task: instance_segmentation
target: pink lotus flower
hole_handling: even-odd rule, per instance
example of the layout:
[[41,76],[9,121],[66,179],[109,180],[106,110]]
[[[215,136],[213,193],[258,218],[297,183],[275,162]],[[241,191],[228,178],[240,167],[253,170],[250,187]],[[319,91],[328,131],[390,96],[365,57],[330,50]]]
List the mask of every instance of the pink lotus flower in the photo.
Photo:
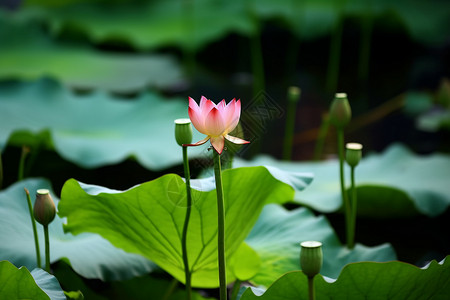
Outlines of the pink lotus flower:
[[236,137],[232,137],[228,133],[235,129],[239,121],[241,109],[241,105],[240,100],[237,101],[234,99],[227,104],[224,99],[217,105],[203,96],[202,95],[199,107],[193,98],[189,97],[189,106],[188,113],[193,125],[199,132],[208,135],[205,139],[193,144],[189,144],[184,146],[197,146],[206,143],[209,139],[213,147],[219,155],[223,151],[225,139],[236,144],[246,144],[250,142]]

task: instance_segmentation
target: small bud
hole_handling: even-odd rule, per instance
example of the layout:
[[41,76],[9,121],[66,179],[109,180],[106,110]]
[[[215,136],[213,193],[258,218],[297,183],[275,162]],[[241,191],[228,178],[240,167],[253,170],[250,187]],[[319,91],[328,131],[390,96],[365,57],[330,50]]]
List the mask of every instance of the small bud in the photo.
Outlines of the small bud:
[[311,278],[319,273],[322,266],[323,258],[322,247],[321,249],[322,243],[317,241],[306,241],[301,243],[300,263],[302,271],[304,274]]
[[288,89],[288,101],[291,102],[296,103],[299,101],[301,93],[301,89],[295,86],[290,86]]
[[191,144],[193,135],[191,123],[190,119],[177,119],[173,122],[175,122],[175,136],[177,143],[181,146],[184,144]]
[[45,226],[52,222],[55,217],[56,212],[56,208],[48,189],[38,189],[36,195],[36,199],[34,207],[34,216],[37,221],[41,224]]
[[342,128],[346,126],[350,122],[351,118],[351,108],[348,101],[346,93],[336,93],[333,101],[330,107],[330,121],[334,126],[338,128]]
[[362,156],[362,150],[363,146],[361,144],[357,143],[347,143],[346,146],[346,160],[348,164],[352,167],[353,167],[357,166]]

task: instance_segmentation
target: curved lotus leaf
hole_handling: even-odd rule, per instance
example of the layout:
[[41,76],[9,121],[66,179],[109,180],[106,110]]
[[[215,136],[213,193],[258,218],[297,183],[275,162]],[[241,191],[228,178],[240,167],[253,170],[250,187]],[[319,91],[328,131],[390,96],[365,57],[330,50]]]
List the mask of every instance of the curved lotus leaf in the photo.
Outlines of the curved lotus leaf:
[[[418,212],[430,216],[435,216],[443,213],[450,204],[450,186],[447,181],[450,176],[450,156],[442,154],[434,154],[426,156],[416,155],[400,144],[394,144],[380,154],[372,154],[363,158],[355,171],[358,199],[358,214],[368,216],[381,216],[385,217],[410,216]],[[247,162],[240,160],[235,160],[235,166],[264,165],[270,165],[275,166],[282,170],[297,171],[297,172],[306,171],[314,173],[314,180],[309,188],[303,192],[296,195],[295,200],[300,203],[322,212],[332,212],[338,210],[342,205],[340,193],[338,161],[334,160],[319,162],[281,162],[266,156],[261,156],[253,161]],[[350,182],[348,176],[346,183],[348,188]],[[347,166],[346,173],[349,177],[349,171]]]
[[37,285],[49,296],[51,300],[66,300],[66,297],[58,281],[54,276],[39,268],[35,268],[37,269],[32,270],[31,274],[33,277]]
[[25,267],[16,268],[10,261],[0,261],[0,296],[2,299],[15,300],[23,299],[44,300],[57,300],[66,299],[62,290],[58,282],[54,276],[49,274],[41,269],[36,269],[31,272]]
[[448,30],[446,30],[450,24],[448,16],[448,12],[450,8],[450,4],[445,1],[434,1],[433,5],[420,1],[411,1],[407,0],[393,1],[386,0],[366,1],[351,0],[347,1],[318,0],[312,1],[299,1],[281,0],[277,1],[263,0],[253,0],[253,9],[260,17],[264,19],[277,17],[283,19],[296,34],[302,38],[307,39],[316,38],[332,32],[336,25],[339,17],[344,17],[349,16],[363,19],[386,18],[398,18],[412,38],[423,43],[435,44],[445,42],[448,36]]
[[186,2],[169,0],[170,1],[147,1],[127,3],[85,3],[81,3],[59,7],[36,13],[36,7],[31,7],[34,15],[41,15],[42,19],[49,22],[53,32],[58,32],[64,28],[73,27],[86,33],[93,42],[119,41],[128,43],[141,50],[167,46],[178,46],[185,49],[196,50],[208,43],[216,40],[231,32],[250,34],[255,31],[255,25],[247,12],[243,3],[236,1],[217,1],[199,0]]
[[[399,261],[386,263],[364,262],[349,264],[343,270],[336,281],[317,276],[314,279],[316,299],[333,299],[337,300],[344,299],[396,299],[400,300],[415,299],[447,299],[450,292],[450,263],[448,255],[445,260],[439,263],[433,261],[423,269]],[[262,296],[258,290],[256,295],[251,289],[247,289],[239,299],[243,300],[259,299],[264,300],[279,300],[308,299],[308,285],[307,278],[302,271],[286,273],[274,283]]]
[[74,44],[59,44],[42,33],[34,23],[21,24],[10,20],[10,16],[0,12],[0,40],[7,41],[0,49],[0,79],[36,80],[44,76],[53,78],[61,82],[66,86],[79,89],[100,89],[122,93],[126,93],[140,91],[148,87],[157,88],[166,88],[176,85],[183,79],[181,71],[174,58],[168,55],[146,54],[129,54],[109,52],[103,52]]
[[[68,260],[75,271],[86,278],[98,278],[104,280],[121,280],[148,273],[155,267],[153,263],[138,255],[127,253],[114,247],[107,241],[98,235],[88,233],[76,236],[63,232],[63,220],[57,216],[49,226],[51,263],[61,259]],[[49,182],[42,179],[30,179],[18,182],[0,193],[0,241],[0,258],[9,260],[17,266],[24,266],[30,269],[36,268],[36,258],[33,234],[24,187],[30,191],[33,204],[35,199],[34,194],[37,189],[44,188],[51,190]],[[42,262],[44,262],[44,233],[41,225],[37,224]],[[57,205],[59,200],[53,195],[54,200]]]
[[387,261],[397,259],[394,250],[390,245],[386,244],[375,247],[367,247],[359,244],[351,251],[340,243],[337,236],[328,221],[322,216],[317,217],[309,210],[305,208],[300,208],[292,211],[288,211],[282,207],[274,204],[265,206],[257,222],[245,242],[252,247],[261,258],[262,265],[258,273],[250,281],[257,285],[268,286],[284,273],[300,269],[299,257],[300,251],[300,242],[311,240],[320,241],[323,245],[324,260],[321,274],[330,277],[337,277],[344,266],[348,263],[362,261]]
[[[133,155],[146,168],[159,170],[182,162],[181,148],[177,145],[174,135],[174,119],[187,117],[188,103],[180,99],[167,100],[153,93],[144,93],[134,100],[120,100],[100,91],[83,96],[75,95],[52,80],[44,79],[32,83],[6,82],[0,83],[0,148],[4,149],[6,142],[20,146],[32,144],[39,140],[48,141],[62,157],[83,167],[92,168],[117,163]],[[188,150],[191,158],[198,157],[204,148],[194,146]],[[194,139],[201,139],[202,135],[195,132]]]
[[[130,252],[142,255],[150,259],[181,282],[184,282],[184,266],[182,258],[181,236],[186,210],[185,184],[179,176],[170,173],[155,180],[141,184],[125,191],[117,191],[98,186],[88,185],[72,180],[67,181],[62,190],[62,199],[59,205],[60,215],[68,218],[64,229],[75,234],[86,232],[96,232],[116,246]],[[223,172],[226,218],[226,251],[229,282],[236,278],[244,278],[252,275],[252,268],[258,268],[257,255],[241,244],[255,223],[265,203],[282,203],[291,200],[295,192],[292,187],[274,178],[265,167],[228,169]],[[192,270],[192,285],[199,287],[218,287],[217,264],[217,206],[215,190],[204,192],[192,189],[193,203],[188,232],[187,243],[189,263]],[[231,263],[241,264],[235,268]],[[198,180],[196,186],[202,185]]]

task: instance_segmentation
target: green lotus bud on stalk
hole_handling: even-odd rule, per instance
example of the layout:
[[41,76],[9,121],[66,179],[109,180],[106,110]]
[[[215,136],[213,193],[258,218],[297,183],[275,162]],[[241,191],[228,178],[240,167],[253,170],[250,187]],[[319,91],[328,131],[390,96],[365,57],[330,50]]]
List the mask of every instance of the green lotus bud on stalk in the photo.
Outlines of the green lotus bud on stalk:
[[295,103],[297,103],[299,101],[301,93],[301,89],[295,86],[290,86],[288,89],[288,101]]
[[317,241],[306,241],[299,244],[301,245],[300,262],[301,268],[304,274],[311,278],[319,273],[323,262],[322,243]]
[[346,93],[336,93],[334,99],[331,104],[330,109],[330,121],[335,127],[339,128],[343,128],[350,122],[351,118],[351,108],[348,101]]
[[361,144],[357,143],[347,143],[346,146],[346,160],[350,167],[356,167],[361,159],[362,155],[362,150],[363,146]]
[[187,119],[177,119],[173,122],[175,122],[175,136],[177,143],[181,146],[184,144],[191,144],[193,135],[191,123],[190,119],[185,118]]
[[37,221],[44,226],[46,226],[54,220],[56,212],[56,208],[52,198],[47,189],[38,189],[36,195],[36,199],[34,207],[34,216]]

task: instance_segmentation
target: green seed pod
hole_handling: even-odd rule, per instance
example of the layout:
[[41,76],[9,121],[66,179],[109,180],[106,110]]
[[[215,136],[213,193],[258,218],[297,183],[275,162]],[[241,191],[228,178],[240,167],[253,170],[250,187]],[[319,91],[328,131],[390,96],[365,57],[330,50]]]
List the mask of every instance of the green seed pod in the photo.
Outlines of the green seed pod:
[[193,133],[190,119],[177,119],[173,122],[175,122],[175,134],[176,142],[181,146],[184,144],[191,144],[192,142]]
[[301,93],[301,89],[295,86],[290,86],[288,89],[288,101],[295,103],[297,103],[299,101]]
[[346,160],[348,164],[352,167],[353,167],[357,166],[362,156],[362,150],[363,146],[361,144],[357,143],[347,143],[346,146]]
[[306,241],[299,244],[301,245],[300,262],[301,268],[304,274],[311,278],[319,273],[323,262],[322,243],[317,241]]
[[56,212],[56,208],[48,189],[38,189],[36,195],[36,199],[34,207],[34,216],[37,221],[41,224],[45,226],[49,224],[54,220]]
[[330,121],[335,127],[339,128],[343,128],[350,122],[351,118],[351,108],[348,101],[346,93],[336,93],[333,102],[331,103],[330,110],[329,115],[330,113]]

